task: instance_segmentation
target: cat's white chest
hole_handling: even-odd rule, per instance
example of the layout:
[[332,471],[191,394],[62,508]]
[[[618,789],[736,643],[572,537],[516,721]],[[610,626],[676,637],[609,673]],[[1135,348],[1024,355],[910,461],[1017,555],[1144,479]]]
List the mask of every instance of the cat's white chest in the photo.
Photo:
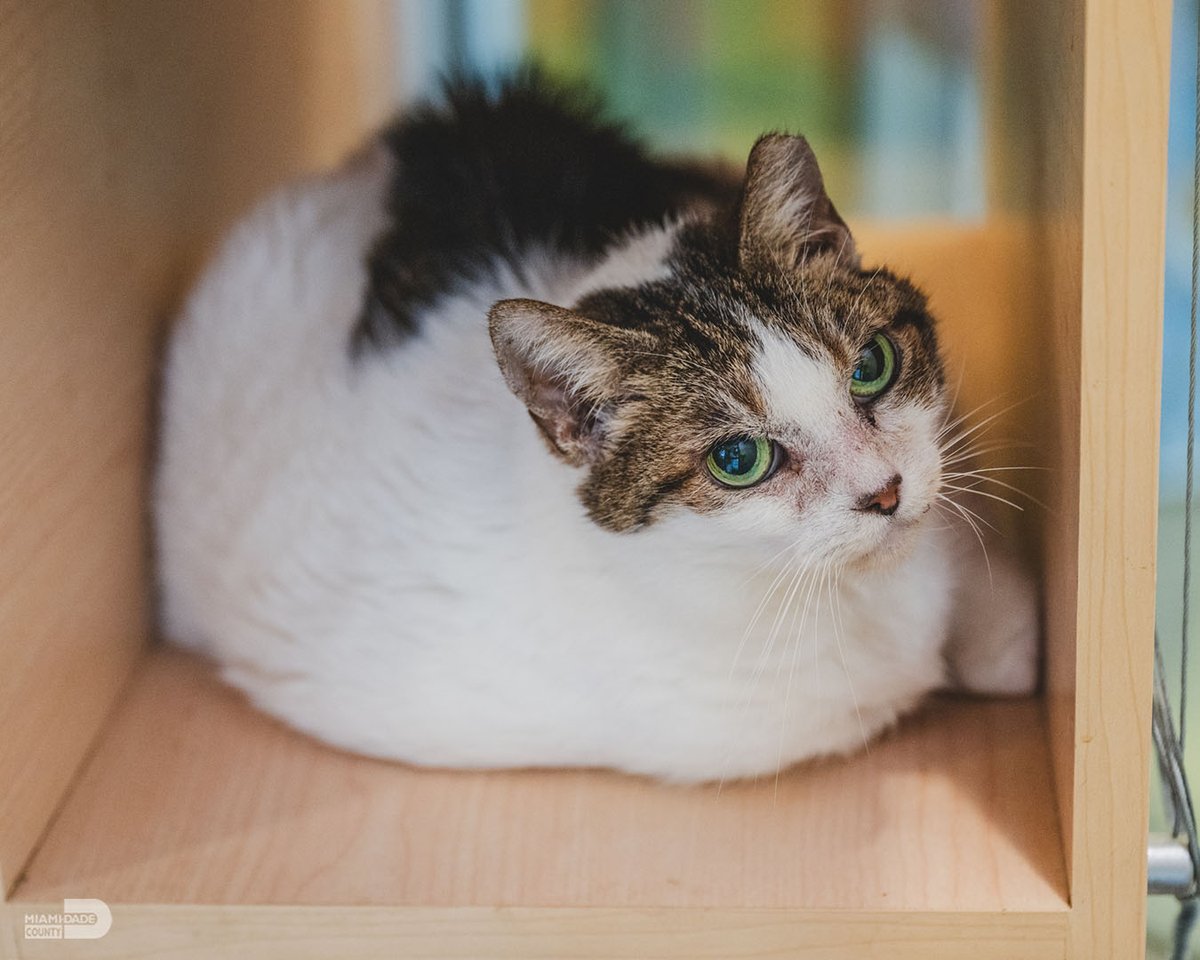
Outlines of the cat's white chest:
[[353,657],[342,661],[314,700],[310,695],[296,721],[328,736],[329,718],[311,719],[324,707],[332,717],[373,703],[381,715],[346,732],[348,746],[419,762],[474,766],[603,765],[683,780],[745,776],[818,754],[854,750],[941,679],[940,648],[944,637],[949,593],[929,585],[946,580],[933,540],[910,563],[914,578],[924,583],[918,604],[903,596],[914,583],[868,577],[848,586],[849,573],[773,570],[748,579],[721,565],[688,564],[685,557],[657,556],[653,545],[592,533],[582,526],[558,531],[573,547],[569,558],[552,549],[430,558],[443,577],[424,596],[397,591],[395,604],[381,603],[372,623],[358,621],[347,645],[372,638],[362,656],[387,651],[371,672]]

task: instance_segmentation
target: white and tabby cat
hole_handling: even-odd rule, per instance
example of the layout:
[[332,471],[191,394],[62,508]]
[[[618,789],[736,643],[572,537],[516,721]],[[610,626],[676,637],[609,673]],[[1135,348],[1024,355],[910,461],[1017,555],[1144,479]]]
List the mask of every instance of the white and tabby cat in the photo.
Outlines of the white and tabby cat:
[[168,349],[156,511],[165,632],[218,660],[225,676],[264,709],[328,742],[378,756],[447,767],[605,766],[684,782],[755,775],[816,755],[853,750],[944,683],[998,695],[1029,692],[1036,680],[1037,605],[1028,578],[993,548],[991,583],[977,542],[932,508],[941,487],[948,405],[934,327],[919,290],[884,269],[861,269],[851,234],[828,198],[814,156],[803,138],[770,134],[755,144],[742,185],[697,168],[655,161],[578,99],[525,75],[492,96],[473,83],[451,86],[444,106],[411,113],[345,169],[271,197],[235,231],[189,301]]

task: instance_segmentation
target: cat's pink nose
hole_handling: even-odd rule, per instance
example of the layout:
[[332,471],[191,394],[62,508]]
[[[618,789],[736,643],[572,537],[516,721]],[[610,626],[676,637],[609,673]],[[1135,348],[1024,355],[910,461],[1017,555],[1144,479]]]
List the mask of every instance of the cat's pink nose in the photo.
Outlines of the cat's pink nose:
[[882,487],[873,493],[865,495],[859,499],[856,509],[866,512],[874,512],[886,516],[892,516],[898,508],[900,501],[900,490],[902,479],[900,475],[896,474]]

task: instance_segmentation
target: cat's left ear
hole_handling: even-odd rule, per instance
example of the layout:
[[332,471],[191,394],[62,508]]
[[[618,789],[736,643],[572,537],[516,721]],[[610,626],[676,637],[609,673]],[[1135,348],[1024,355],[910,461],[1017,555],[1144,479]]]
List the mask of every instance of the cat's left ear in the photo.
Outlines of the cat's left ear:
[[834,253],[843,264],[857,268],[859,261],[853,237],[828,196],[816,158],[805,137],[769,133],[758,140],[750,153],[740,209],[738,245],[739,262],[744,270],[794,269],[807,259],[819,253]]
[[534,300],[516,299],[497,302],[489,313],[489,330],[500,369],[511,391],[526,404],[530,414],[554,450],[569,463],[580,467],[600,460],[621,381],[620,369],[615,359],[613,338],[621,332],[566,309]]

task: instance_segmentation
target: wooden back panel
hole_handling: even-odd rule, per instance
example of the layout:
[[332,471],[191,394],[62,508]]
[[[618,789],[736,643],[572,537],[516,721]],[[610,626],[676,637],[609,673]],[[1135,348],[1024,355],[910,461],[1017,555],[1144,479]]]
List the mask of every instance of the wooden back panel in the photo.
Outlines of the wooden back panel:
[[139,654],[148,627],[146,489],[154,361],[160,321],[171,312],[182,283],[229,220],[275,180],[338,159],[387,108],[386,3],[331,4],[269,0],[166,4],[144,0],[123,3],[45,4],[0,3],[0,441],[0,864],[0,896],[10,890]]

